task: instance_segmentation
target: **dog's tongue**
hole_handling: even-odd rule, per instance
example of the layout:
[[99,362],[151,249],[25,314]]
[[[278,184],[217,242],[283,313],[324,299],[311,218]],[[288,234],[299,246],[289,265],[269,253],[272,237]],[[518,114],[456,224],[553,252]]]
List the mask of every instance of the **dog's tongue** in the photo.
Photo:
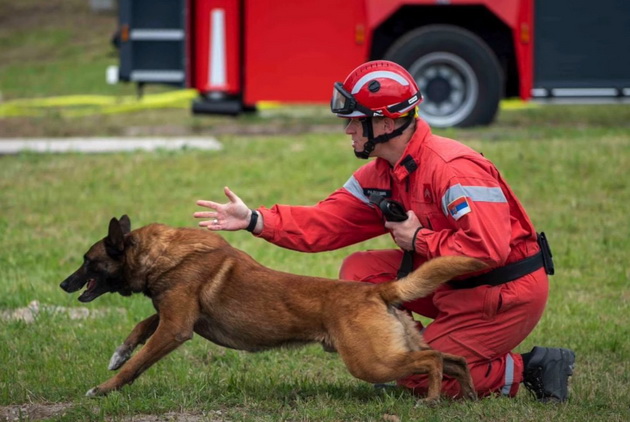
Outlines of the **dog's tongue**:
[[96,287],[97,283],[94,279],[90,279],[87,284],[85,291],[78,297],[79,301],[83,302],[87,302],[91,301],[95,297],[92,297],[92,292]]

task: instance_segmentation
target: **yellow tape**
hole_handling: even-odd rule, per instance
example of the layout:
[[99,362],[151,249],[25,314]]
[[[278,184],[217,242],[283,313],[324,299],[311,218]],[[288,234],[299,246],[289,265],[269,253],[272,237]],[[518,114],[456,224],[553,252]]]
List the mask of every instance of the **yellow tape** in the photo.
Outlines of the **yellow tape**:
[[283,103],[276,101],[261,101],[257,103],[256,104],[256,108],[259,110],[265,110],[281,108],[283,105]]
[[60,108],[60,115],[70,117],[78,117],[91,115],[123,113],[154,108],[185,108],[190,106],[190,101],[198,95],[196,90],[187,90],[169,91],[164,93],[145,95],[140,98],[133,96],[114,96],[80,95],[64,96],[41,98],[11,100],[0,104],[0,117],[35,116],[44,114],[42,109],[51,108]]
[[[34,107],[38,108],[43,107],[65,107],[74,106],[97,105],[105,105],[114,103],[118,101],[116,97],[89,95],[75,95],[71,96],[53,97],[27,99],[18,99],[9,101],[8,103],[22,107]],[[123,100],[128,101],[128,97]]]
[[527,102],[520,99],[508,99],[500,101],[500,108],[503,110],[515,110],[532,109],[537,108],[540,106],[532,102]]
[[35,116],[43,114],[35,110],[24,109],[20,107],[12,105],[0,105],[0,117],[10,117],[31,116]]

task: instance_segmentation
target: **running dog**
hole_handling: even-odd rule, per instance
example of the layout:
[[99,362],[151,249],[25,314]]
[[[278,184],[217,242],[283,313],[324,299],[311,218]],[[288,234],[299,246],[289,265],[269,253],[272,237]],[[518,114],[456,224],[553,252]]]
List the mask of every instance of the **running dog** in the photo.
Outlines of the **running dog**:
[[[475,398],[476,394],[465,359],[431,349],[423,339],[408,314],[398,309],[396,305],[430,294],[442,283],[464,274],[478,271],[486,267],[480,260],[460,256],[440,257],[427,262],[402,280],[379,284],[342,281],[284,273],[264,267],[244,252],[231,246],[218,234],[195,228],[174,228],[160,224],[151,224],[132,231],[129,217],[110,220],[107,236],[90,247],[80,268],[61,283],[61,288],[70,293],[88,286],[78,299],[87,303],[107,292],[124,294],[142,293],[152,300],[156,313],[139,323],[111,357],[109,370],[121,369],[115,376],[88,391],[87,396],[104,395],[134,381],[145,370],[196,334],[221,346],[254,352],[285,346],[319,342],[327,349],[337,350],[352,376],[371,383],[389,382],[413,374],[427,374],[428,392],[425,401],[439,400],[443,373],[458,380],[464,397]],[[133,357],[132,353],[139,344],[145,344]]]

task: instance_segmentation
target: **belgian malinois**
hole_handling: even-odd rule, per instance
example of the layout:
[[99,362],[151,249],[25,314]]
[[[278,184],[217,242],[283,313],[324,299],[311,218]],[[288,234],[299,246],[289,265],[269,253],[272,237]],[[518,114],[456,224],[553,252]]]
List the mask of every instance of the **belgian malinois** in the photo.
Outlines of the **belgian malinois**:
[[[174,228],[159,224],[153,224],[131,231],[130,219],[126,215],[110,220],[108,235],[88,249],[80,268],[60,284],[67,293],[87,287],[78,300],[88,302],[109,291],[124,295],[143,293],[151,299],[157,312],[137,325],[123,343],[115,351],[109,363],[109,370],[122,369],[113,377],[88,391],[87,396],[103,395],[129,384],[154,363],[197,334],[221,346],[254,352],[284,346],[320,342],[325,348],[338,351],[352,376],[371,383],[389,382],[413,374],[428,374],[427,402],[439,399],[443,373],[458,379],[464,397],[476,398],[468,367],[464,358],[430,349],[405,311],[398,310],[395,305],[431,294],[441,283],[460,275],[484,269],[485,264],[473,258],[450,256],[430,260],[405,278],[389,283],[377,284],[343,281],[285,273],[266,268],[245,253],[231,246],[218,234],[195,228]],[[146,342],[145,346],[131,358],[133,349]]]

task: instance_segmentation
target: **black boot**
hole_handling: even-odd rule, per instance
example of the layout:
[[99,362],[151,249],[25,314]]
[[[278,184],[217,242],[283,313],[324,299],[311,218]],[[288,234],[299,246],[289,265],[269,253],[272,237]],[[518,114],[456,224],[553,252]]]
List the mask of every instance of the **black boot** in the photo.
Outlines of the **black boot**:
[[540,402],[563,402],[567,400],[569,395],[568,388],[568,378],[573,374],[573,370],[575,359],[575,354],[572,350],[560,348],[556,348],[534,347],[531,352],[523,355],[525,369],[523,382],[527,389],[533,393]]

